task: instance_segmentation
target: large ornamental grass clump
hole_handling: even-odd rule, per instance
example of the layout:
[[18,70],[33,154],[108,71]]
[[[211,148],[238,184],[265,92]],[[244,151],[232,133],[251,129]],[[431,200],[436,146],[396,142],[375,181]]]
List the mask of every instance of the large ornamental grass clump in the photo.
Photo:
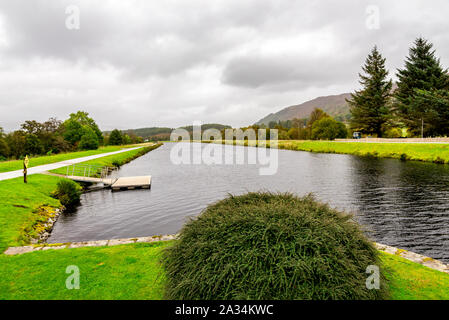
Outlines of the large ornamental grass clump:
[[57,184],[57,189],[53,192],[52,196],[57,199],[59,199],[62,205],[66,207],[67,210],[72,210],[80,203],[80,199],[82,192],[81,187],[75,182],[71,180],[65,179],[61,179]]
[[315,201],[312,196],[300,198],[290,194],[251,193],[241,196],[231,196],[209,207],[199,216],[185,225],[176,243],[165,251],[163,260],[167,276],[166,298],[175,299],[372,299],[386,298],[386,293],[382,278],[380,290],[366,288],[366,281],[369,276],[365,271],[369,265],[380,265],[377,251],[350,217]]

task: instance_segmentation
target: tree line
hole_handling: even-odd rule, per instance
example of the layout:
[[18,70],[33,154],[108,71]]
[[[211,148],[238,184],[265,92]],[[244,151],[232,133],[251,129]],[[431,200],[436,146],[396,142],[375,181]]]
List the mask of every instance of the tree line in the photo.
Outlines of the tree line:
[[308,118],[295,118],[291,120],[280,121],[270,121],[268,126],[264,124],[258,125],[253,125],[240,129],[244,130],[249,129],[257,130],[262,129],[266,129],[266,139],[269,139],[269,133],[268,129],[278,129],[278,140],[333,140],[339,138],[347,138],[349,133],[346,126],[343,122],[338,121],[322,110],[316,107],[311,113]]
[[125,145],[130,144],[141,143],[143,142],[143,138],[139,136],[132,132],[128,133],[125,133],[117,129],[114,129],[109,135],[105,133],[105,139],[109,145]]
[[93,118],[91,118],[87,112],[80,111],[70,114],[69,118],[63,121],[52,118],[42,123],[34,120],[28,120],[21,124],[20,129],[6,134],[0,126],[0,160],[13,159],[20,159],[27,155],[48,155],[71,151],[84,150],[93,150],[103,145],[113,145],[128,144],[142,142],[140,137],[125,135],[120,134],[120,139],[110,141],[109,135],[104,135]]
[[422,38],[417,38],[410,49],[403,68],[397,70],[397,87],[393,89],[393,81],[387,77],[389,73],[385,66],[386,59],[381,55],[376,45],[371,51],[362,67],[363,74],[359,74],[362,89],[351,94],[351,98],[347,100],[350,106],[351,114],[350,126],[352,130],[379,137],[401,137],[406,135],[410,137],[418,137],[447,136],[449,132],[449,77],[448,70],[443,68],[433,49],[433,44]]

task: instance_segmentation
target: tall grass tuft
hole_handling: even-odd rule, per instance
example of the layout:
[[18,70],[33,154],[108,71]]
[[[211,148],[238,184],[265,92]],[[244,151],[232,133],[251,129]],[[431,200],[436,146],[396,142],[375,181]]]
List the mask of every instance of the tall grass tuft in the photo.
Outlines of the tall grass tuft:
[[201,215],[187,223],[183,228],[176,243],[164,251],[163,261],[167,276],[166,298],[175,299],[380,299],[388,296],[384,282],[379,290],[367,290],[366,285],[367,274],[365,269],[370,265],[380,265],[377,251],[350,217],[319,203],[311,196],[300,198],[291,194],[250,193],[240,196],[231,196],[205,209]]
[[57,184],[57,189],[53,192],[52,196],[60,200],[61,204],[69,210],[73,210],[80,202],[80,197],[82,193],[81,188],[77,183],[71,180],[63,179],[65,180],[60,180]]

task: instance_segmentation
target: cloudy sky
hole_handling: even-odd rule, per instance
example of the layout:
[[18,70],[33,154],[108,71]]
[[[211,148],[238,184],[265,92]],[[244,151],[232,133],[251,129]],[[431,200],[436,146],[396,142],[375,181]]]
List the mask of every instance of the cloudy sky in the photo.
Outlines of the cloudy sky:
[[[444,66],[449,67],[449,2],[445,0],[362,1],[358,0],[321,1],[199,0],[156,1],[90,0],[0,0],[0,126],[8,130],[17,129],[24,120],[34,119],[42,122],[51,116],[64,119],[72,112],[81,109],[89,112],[104,130],[159,126],[173,127],[190,124],[194,121],[222,123],[237,126],[252,124],[270,112],[320,96],[348,92],[358,88],[357,72],[373,44],[377,44],[385,57],[393,79],[395,69],[402,66],[410,45],[416,37],[422,36],[432,41]],[[79,8],[79,30],[76,25]]]

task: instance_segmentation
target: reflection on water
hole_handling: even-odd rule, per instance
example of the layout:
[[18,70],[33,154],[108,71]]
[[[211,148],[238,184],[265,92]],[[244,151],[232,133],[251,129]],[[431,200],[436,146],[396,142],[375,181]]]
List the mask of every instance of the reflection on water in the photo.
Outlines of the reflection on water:
[[[291,192],[302,195],[312,192],[321,200],[328,202],[331,206],[354,213],[356,219],[367,229],[369,237],[378,242],[411,250],[449,263],[449,166],[414,162],[402,162],[398,160],[361,158],[349,155],[321,154],[283,150],[279,150],[279,168],[277,174],[270,176],[260,176],[258,165],[175,165],[170,162],[170,150],[173,144],[167,144],[121,168],[119,175],[123,176],[144,175],[152,174],[152,190],[138,190],[112,193],[109,189],[82,195],[82,204],[75,213],[62,215],[56,224],[49,243],[135,237],[178,232],[188,217],[195,216],[209,204],[223,198],[229,193],[237,194],[260,190]],[[244,148],[239,147],[216,145],[216,148]]]

